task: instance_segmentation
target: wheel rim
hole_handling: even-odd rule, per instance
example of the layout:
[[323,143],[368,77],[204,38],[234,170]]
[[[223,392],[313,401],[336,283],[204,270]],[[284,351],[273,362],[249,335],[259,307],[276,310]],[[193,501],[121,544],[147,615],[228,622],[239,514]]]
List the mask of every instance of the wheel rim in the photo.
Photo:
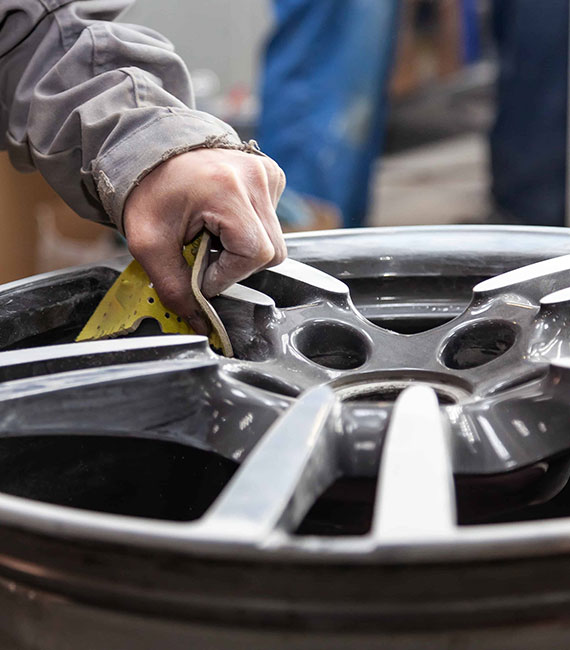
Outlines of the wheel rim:
[[[0,438],[90,436],[171,442],[215,453],[233,464],[198,514],[178,521],[83,510],[0,493],[0,519],[7,528],[66,543],[97,544],[195,557],[266,563],[297,562],[316,565],[425,566],[434,563],[486,562],[502,557],[533,559],[561,553],[570,538],[570,519],[477,525],[495,518],[498,493],[512,512],[531,501],[547,501],[563,488],[568,478],[566,431],[570,413],[566,390],[570,379],[568,312],[570,277],[569,235],[566,231],[509,229],[414,228],[291,237],[290,253],[337,275],[335,279],[295,261],[258,274],[215,301],[241,359],[222,359],[211,351],[203,337],[141,337],[92,343],[27,347],[79,328],[124,263],[62,272],[5,286],[0,293],[1,328],[0,379]],[[340,477],[376,479],[368,525],[354,534],[318,534],[305,519],[322,493]],[[406,302],[395,290],[383,311],[373,280],[386,277],[391,288],[413,287],[413,278],[423,278]],[[425,317],[434,304],[426,278],[435,277],[433,291],[441,291],[437,267],[454,279],[450,291],[435,304],[436,326]],[[421,330],[414,333],[393,332],[374,323],[391,323],[400,328]],[[27,569],[4,563],[4,570],[27,574]],[[476,261],[475,253],[485,245],[487,252]],[[522,490],[524,503],[511,500]],[[461,521],[462,508],[473,514]],[[505,275],[487,280],[499,269]],[[475,289],[469,303],[466,287]],[[465,502],[475,494],[476,506]]]

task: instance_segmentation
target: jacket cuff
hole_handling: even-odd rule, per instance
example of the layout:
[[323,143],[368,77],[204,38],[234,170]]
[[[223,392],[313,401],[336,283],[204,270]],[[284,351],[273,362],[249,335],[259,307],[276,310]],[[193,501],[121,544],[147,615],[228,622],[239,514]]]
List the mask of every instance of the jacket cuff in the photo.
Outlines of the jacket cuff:
[[231,127],[215,117],[200,111],[165,108],[158,115],[109,148],[94,161],[92,173],[100,200],[105,210],[120,231],[124,235],[123,220],[123,211],[125,202],[129,194],[151,170],[163,162],[174,156],[194,149],[208,147],[242,149],[252,146],[242,144],[237,134]]

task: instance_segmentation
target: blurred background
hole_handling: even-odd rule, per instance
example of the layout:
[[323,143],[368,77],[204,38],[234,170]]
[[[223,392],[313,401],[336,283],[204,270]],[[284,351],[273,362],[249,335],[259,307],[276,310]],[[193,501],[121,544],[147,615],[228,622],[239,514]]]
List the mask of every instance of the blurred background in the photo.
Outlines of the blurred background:
[[[499,223],[541,225],[566,225],[566,178],[568,67],[568,0],[192,0],[138,0],[121,20],[153,27],[170,39],[191,70],[198,107],[231,123],[245,140],[252,138],[285,169],[289,185],[277,212],[286,231],[341,227],[468,223]],[[115,254],[123,244],[112,231],[77,218],[36,174],[22,175],[12,170],[4,153],[0,156],[0,249],[3,259],[0,282],[66,266],[90,262]]]

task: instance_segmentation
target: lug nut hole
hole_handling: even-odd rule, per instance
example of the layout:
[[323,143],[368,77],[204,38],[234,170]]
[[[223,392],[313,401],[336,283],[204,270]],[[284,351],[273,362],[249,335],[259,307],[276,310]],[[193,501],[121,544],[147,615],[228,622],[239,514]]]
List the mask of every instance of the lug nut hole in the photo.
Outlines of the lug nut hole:
[[512,347],[516,339],[516,332],[510,324],[500,321],[487,321],[473,324],[465,327],[450,338],[444,347],[441,358],[443,362],[448,368],[462,370],[481,366],[503,355]]
[[340,370],[348,370],[358,368],[364,364],[368,356],[368,347],[366,339],[360,332],[343,324],[329,321],[309,323],[299,330],[294,338],[295,345],[302,354],[315,363],[328,368]]

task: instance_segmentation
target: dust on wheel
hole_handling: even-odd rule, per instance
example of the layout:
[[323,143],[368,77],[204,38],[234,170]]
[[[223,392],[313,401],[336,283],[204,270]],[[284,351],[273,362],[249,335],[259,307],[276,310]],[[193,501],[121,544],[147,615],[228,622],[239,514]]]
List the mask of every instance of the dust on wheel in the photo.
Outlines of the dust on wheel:
[[157,336],[149,323],[128,339],[76,344],[72,341],[127,260],[34,277],[0,287],[0,648],[249,648],[567,648],[570,619],[570,234],[563,229],[460,227],[432,227],[328,232],[289,238],[290,261],[257,274],[218,297],[215,305],[229,332],[238,358],[226,360],[212,352],[202,336]]

